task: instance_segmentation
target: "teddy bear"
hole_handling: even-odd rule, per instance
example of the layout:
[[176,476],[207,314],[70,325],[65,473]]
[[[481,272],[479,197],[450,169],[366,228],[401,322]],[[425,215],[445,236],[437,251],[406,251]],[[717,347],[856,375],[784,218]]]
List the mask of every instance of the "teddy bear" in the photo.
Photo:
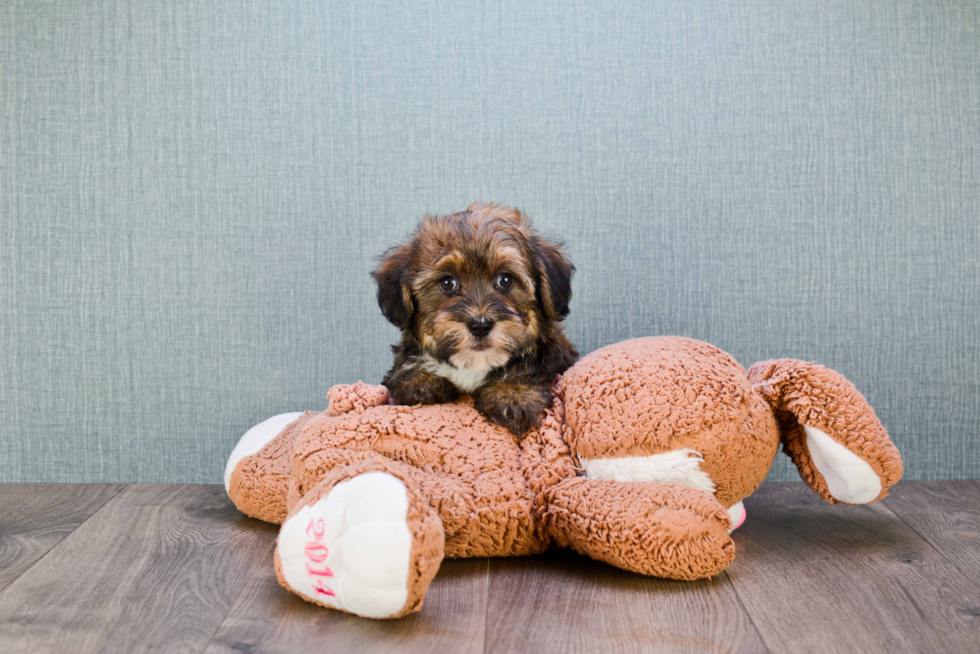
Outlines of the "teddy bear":
[[608,345],[582,358],[554,382],[554,401],[539,426],[520,439],[479,415],[469,397],[444,405],[394,406],[385,387],[359,383],[332,387],[326,411],[277,415],[247,431],[226,464],[225,485],[232,500],[246,515],[281,525],[273,560],[281,585],[313,603],[370,618],[396,618],[418,610],[443,558],[531,555],[553,547],[569,547],[592,558],[641,574],[684,580],[706,579],[723,571],[736,555],[730,532],[746,519],[742,501],[766,478],[781,443],[807,484],[828,503],[863,504],[882,498],[903,473],[900,455],[863,396],[843,376],[820,365],[789,359],[760,362],[745,370],[730,355],[707,343],[680,337],[648,337]]

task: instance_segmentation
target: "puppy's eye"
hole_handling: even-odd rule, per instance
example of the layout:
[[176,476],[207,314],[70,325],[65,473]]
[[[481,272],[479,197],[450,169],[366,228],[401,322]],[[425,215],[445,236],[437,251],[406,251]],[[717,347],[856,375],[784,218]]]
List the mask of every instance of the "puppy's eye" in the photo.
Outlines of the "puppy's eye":
[[498,288],[502,290],[506,290],[510,289],[513,285],[515,280],[511,274],[504,272],[497,275],[495,279],[495,284]]
[[456,291],[458,288],[458,282],[454,277],[450,276],[445,276],[439,280],[439,285],[442,290],[448,293]]

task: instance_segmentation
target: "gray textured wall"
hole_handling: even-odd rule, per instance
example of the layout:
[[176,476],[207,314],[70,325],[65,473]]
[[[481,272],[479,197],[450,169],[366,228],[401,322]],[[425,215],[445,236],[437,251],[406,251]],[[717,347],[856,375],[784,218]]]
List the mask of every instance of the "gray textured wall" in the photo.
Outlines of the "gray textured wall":
[[[579,267],[568,331],[582,351],[641,334],[683,334],[713,342],[746,363],[782,355],[819,361],[847,374],[864,392],[905,455],[908,478],[980,477],[980,192],[980,7],[972,0],[938,3],[915,0],[786,0],[538,3],[528,2],[200,2],[196,0],[55,2],[24,0],[0,6],[0,481],[218,482],[225,458],[243,429],[277,411],[324,407],[324,393],[333,382],[381,379],[395,333],[377,311],[368,274],[377,253],[401,238],[424,212],[449,212],[488,199],[523,207],[544,231],[564,237]],[[795,477],[781,459],[773,477]]]

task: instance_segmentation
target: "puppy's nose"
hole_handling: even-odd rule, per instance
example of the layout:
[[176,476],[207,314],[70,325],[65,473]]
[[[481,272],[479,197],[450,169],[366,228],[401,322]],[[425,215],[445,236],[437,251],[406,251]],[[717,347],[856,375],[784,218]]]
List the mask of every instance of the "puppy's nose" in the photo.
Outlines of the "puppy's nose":
[[467,326],[469,331],[476,337],[484,337],[492,331],[494,323],[491,320],[484,316],[479,316],[468,321]]

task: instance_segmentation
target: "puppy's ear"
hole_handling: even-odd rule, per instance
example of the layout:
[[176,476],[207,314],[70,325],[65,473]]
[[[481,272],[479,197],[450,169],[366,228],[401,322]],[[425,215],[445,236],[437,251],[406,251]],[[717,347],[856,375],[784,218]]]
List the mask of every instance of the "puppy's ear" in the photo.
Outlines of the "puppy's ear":
[[403,245],[392,248],[383,255],[379,265],[372,275],[378,285],[378,303],[385,317],[394,325],[402,330],[409,326],[414,307],[408,280],[414,249],[414,239]]
[[572,293],[571,279],[576,267],[566,258],[559,245],[553,244],[540,237],[536,236],[532,240],[532,250],[534,255],[538,278],[537,299],[545,315],[552,320],[561,321],[567,316]]

